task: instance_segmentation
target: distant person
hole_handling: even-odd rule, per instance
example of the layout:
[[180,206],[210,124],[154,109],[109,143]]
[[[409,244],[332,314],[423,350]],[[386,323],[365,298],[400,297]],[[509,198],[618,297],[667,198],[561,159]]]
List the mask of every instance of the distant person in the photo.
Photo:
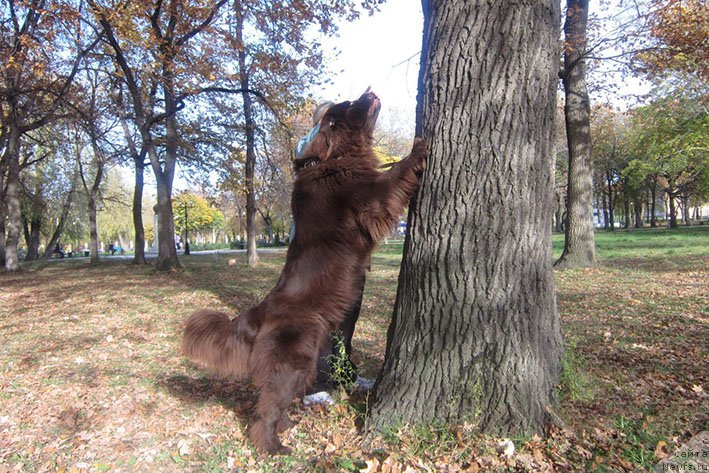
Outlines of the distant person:
[[59,242],[57,242],[54,248],[53,254],[54,253],[59,255],[59,258],[64,258],[65,256],[65,254]]

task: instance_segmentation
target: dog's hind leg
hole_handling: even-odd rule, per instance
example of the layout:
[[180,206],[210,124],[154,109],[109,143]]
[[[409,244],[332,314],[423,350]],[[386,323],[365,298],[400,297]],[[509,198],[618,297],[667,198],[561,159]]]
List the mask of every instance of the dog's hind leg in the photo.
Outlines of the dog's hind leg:
[[286,412],[295,397],[304,391],[308,373],[303,370],[294,370],[288,366],[282,366],[256,381],[260,394],[256,409],[256,420],[250,431],[250,439],[260,452],[288,454],[290,449],[282,445],[277,434],[290,428],[292,424]]

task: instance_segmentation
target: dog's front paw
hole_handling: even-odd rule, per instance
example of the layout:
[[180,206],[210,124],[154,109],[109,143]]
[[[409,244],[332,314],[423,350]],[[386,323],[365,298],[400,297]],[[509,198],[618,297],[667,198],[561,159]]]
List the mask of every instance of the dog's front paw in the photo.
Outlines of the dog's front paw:
[[422,173],[425,169],[427,159],[429,155],[429,151],[427,143],[423,138],[415,138],[414,141],[411,152],[408,157],[411,161],[413,165],[413,170],[418,174]]

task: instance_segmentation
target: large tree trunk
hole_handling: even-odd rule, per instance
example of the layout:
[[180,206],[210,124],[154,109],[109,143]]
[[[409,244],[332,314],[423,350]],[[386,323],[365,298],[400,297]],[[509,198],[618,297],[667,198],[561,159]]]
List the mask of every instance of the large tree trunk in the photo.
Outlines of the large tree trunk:
[[163,176],[158,177],[156,176],[158,196],[157,210],[158,218],[158,260],[156,266],[158,270],[169,270],[181,268],[177,255],[174,236],[174,220],[171,199],[171,187]]
[[483,431],[496,433],[539,432],[548,421],[560,372],[562,339],[556,307],[552,269],[550,216],[552,209],[553,141],[558,55],[558,5],[552,0],[536,0],[522,5],[505,2],[423,1],[424,37],[419,85],[419,122],[432,154],[412,211],[385,360],[371,417],[372,427],[379,429],[398,421],[413,422],[474,420]]
[[591,154],[590,115],[590,103],[585,76],[585,63],[583,56],[586,52],[586,32],[588,12],[588,0],[568,0],[565,25],[564,66],[562,77],[565,93],[565,123],[569,156],[569,164],[567,194],[567,206],[564,250],[555,265],[562,268],[577,267],[589,267],[595,265],[595,240],[593,224],[593,188]]
[[175,237],[174,220],[172,204],[172,188],[178,149],[178,129],[176,116],[177,106],[174,95],[174,78],[172,58],[168,55],[163,61],[163,88],[165,100],[165,111],[167,115],[165,122],[165,147],[164,162],[162,166],[157,158],[156,151],[153,145],[153,155],[151,161],[157,184],[158,234],[158,258],[156,266],[158,270],[169,270],[181,268],[178,258],[175,243]]

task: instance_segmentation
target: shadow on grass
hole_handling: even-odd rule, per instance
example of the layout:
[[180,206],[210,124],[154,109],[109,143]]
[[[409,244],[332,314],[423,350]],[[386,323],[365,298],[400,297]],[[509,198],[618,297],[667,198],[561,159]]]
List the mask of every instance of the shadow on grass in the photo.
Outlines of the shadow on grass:
[[200,405],[212,403],[220,405],[236,414],[240,420],[247,424],[251,416],[257,400],[257,392],[247,383],[222,378],[200,377],[192,377],[185,375],[168,374],[155,380],[156,385],[184,403],[189,404]]
[[686,273],[697,272],[700,267],[709,265],[709,255],[682,255],[675,258],[664,256],[631,257],[602,260],[598,262],[598,266],[621,270],[646,272],[653,273]]

